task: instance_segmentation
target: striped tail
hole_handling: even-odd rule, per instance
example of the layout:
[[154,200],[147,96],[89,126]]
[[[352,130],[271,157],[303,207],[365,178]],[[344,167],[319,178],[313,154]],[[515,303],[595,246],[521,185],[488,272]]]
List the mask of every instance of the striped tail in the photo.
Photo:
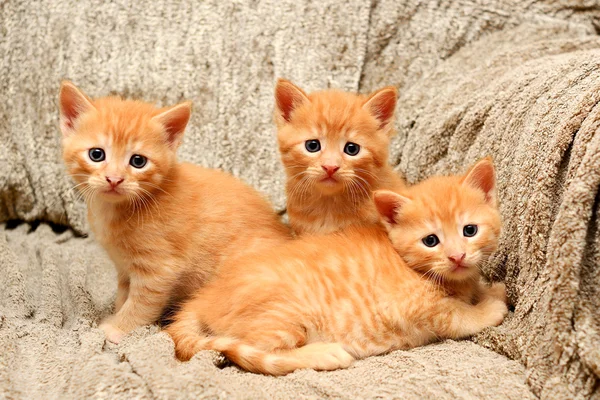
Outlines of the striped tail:
[[222,352],[227,358],[243,369],[251,372],[269,375],[285,375],[298,369],[309,368],[317,370],[332,370],[346,368],[352,364],[354,358],[343,349],[342,345],[335,343],[314,343],[298,348],[277,350],[270,352],[262,350],[244,343],[240,340],[224,337],[217,337],[207,341],[206,346],[211,349]]
[[165,329],[173,340],[175,345],[175,353],[177,358],[183,361],[187,361],[193,357],[196,353],[202,350],[209,349],[212,339],[202,334],[200,330],[200,323],[197,318],[196,314],[192,311],[184,310],[180,310],[175,316],[174,321]]
[[270,352],[249,345],[238,339],[223,337],[209,337],[200,333],[200,324],[194,312],[181,310],[174,321],[166,330],[174,341],[177,358],[183,361],[189,360],[198,352],[202,350],[214,350],[222,352],[228,359],[247,371],[269,375],[285,375],[298,369],[309,368],[317,370],[334,370],[350,366],[354,359],[339,343],[312,343],[298,348],[277,350]]

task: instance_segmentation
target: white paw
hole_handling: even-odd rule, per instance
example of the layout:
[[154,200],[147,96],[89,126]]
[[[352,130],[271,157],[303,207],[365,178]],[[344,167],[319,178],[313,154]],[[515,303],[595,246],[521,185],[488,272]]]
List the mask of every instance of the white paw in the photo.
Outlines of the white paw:
[[484,304],[485,302],[484,309],[486,324],[486,326],[496,326],[500,325],[508,313],[508,309],[505,301],[494,297],[490,297],[483,301]]
[[125,332],[109,323],[103,322],[105,323],[100,324],[99,328],[104,331],[107,340],[113,343],[118,344],[122,339],[125,336]]
[[314,346],[311,350],[315,356],[311,359],[315,362],[310,368],[317,370],[332,370],[348,368],[353,363],[354,359],[349,353],[344,350],[343,346],[338,343],[325,343],[321,344],[312,344],[309,346]]
[[504,283],[496,282],[498,283],[493,283],[486,291],[486,295],[493,297],[502,301],[505,303],[507,302],[506,289],[506,287]]

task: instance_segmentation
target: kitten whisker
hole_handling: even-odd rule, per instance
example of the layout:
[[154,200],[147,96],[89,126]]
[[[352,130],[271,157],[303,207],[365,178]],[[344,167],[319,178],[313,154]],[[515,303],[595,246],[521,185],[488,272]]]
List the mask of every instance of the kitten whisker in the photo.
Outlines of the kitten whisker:
[[361,201],[361,196],[359,192],[359,188],[357,188],[357,183],[352,180],[351,179],[350,183],[353,200],[354,204],[358,205]]
[[358,178],[361,181],[365,183],[366,187],[370,189],[371,187],[371,185],[367,180],[362,177],[358,175],[354,174],[353,176],[354,178]]
[[306,171],[301,171],[301,172],[294,175],[288,178],[290,180],[295,178],[304,174],[308,174],[310,172]]
[[164,222],[162,215],[160,212],[160,205],[154,196],[148,191],[140,187],[140,191],[141,190],[148,195],[149,200],[153,202],[153,204],[155,207],[158,214],[159,219]]
[[305,181],[306,182],[302,185],[301,198],[302,198],[307,194],[312,184],[314,184],[313,180],[310,179],[310,175]]
[[373,173],[367,170],[360,168],[355,168],[354,170],[365,174],[371,177],[374,181],[378,181],[379,179],[379,177]]
[[358,188],[360,189],[363,194],[364,192],[364,197],[369,198],[370,196],[370,188],[366,188],[362,186],[360,182],[353,180],[353,182],[357,184]]
[[159,186],[150,182],[139,182],[140,187],[143,184],[150,186],[152,188],[159,190],[164,193],[172,197],[173,197],[172,194],[169,193],[163,189]]
[[308,178],[307,176],[303,176],[292,188],[288,195],[289,198],[294,198],[297,194],[299,190],[300,185],[302,184],[304,180]]
[[344,180],[343,182],[344,186],[344,190],[348,190],[348,191],[350,194],[352,203],[355,204],[356,204],[356,202],[354,192],[352,185],[352,181],[348,181]]

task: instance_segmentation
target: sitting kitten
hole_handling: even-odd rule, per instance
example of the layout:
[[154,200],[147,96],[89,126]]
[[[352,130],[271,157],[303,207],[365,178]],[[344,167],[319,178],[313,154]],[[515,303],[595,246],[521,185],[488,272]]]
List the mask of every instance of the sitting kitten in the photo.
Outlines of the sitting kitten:
[[479,284],[479,268],[496,248],[500,227],[500,218],[496,206],[494,168],[488,159],[479,162],[463,177],[443,177],[433,178],[402,192],[376,191],[373,198],[387,230],[380,226],[352,226],[334,234],[307,236],[272,249],[236,268],[224,266],[215,279],[184,305],[167,330],[174,340],[177,358],[187,360],[200,350],[211,349],[223,352],[229,359],[248,371],[281,376],[301,368],[328,370],[348,367],[354,360],[399,349],[408,349],[444,338],[460,339],[478,333],[484,328],[500,324],[507,313],[504,284],[495,284],[489,288]]
[[290,82],[280,78],[275,89],[276,108],[275,119],[278,129],[279,148],[287,176],[287,210],[291,227],[297,234],[310,233],[329,233],[355,223],[377,223],[378,217],[372,201],[372,191],[379,189],[399,190],[403,186],[402,181],[388,164],[388,150],[390,138],[394,132],[393,124],[397,93],[395,87],[386,87],[366,97],[334,90],[329,90],[307,94]]
[[194,292],[224,260],[282,241],[289,237],[289,232],[274,213],[270,205],[254,190],[228,174],[177,161],[176,153],[191,113],[191,103],[187,102],[159,110],[150,104],[113,97],[91,100],[70,82],[63,82],[60,93],[60,125],[63,136],[64,162],[88,206],[88,216],[91,229],[114,263],[118,273],[118,289],[114,313],[100,325],[110,341],[118,343],[123,334],[139,326],[155,322],[160,316],[168,302],[177,301]]

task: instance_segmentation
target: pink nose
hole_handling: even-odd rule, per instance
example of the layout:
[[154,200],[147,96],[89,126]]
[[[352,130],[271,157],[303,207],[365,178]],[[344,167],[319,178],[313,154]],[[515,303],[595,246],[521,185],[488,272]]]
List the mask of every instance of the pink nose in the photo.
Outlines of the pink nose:
[[448,256],[449,259],[453,262],[458,265],[464,260],[466,254],[464,253],[459,253],[461,254],[456,254]]
[[105,176],[106,180],[108,181],[112,188],[114,188],[124,181],[124,178],[118,177],[113,177]]
[[324,169],[327,173],[329,177],[330,177],[335,174],[335,172],[339,170],[339,166],[322,165],[323,171]]

